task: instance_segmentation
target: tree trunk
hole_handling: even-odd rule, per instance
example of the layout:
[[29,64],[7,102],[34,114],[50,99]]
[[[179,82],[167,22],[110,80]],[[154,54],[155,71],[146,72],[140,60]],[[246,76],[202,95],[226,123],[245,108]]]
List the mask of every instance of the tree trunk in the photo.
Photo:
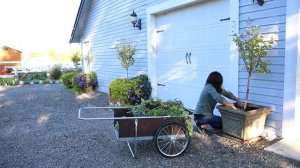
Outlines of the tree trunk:
[[126,68],[127,74],[127,80],[128,78],[128,68]]
[[249,92],[250,82],[252,77],[252,73],[250,71],[248,74],[247,85],[246,92],[245,101],[244,108],[245,112],[248,106],[248,100]]

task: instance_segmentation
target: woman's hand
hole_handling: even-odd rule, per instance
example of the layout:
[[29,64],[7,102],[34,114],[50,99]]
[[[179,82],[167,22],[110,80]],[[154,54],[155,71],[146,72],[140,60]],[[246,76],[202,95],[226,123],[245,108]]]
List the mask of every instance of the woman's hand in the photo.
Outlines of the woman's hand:
[[229,103],[227,106],[236,110],[238,109],[233,105],[235,104]]
[[223,105],[225,105],[226,106],[234,109],[237,110],[237,109],[234,105],[234,104],[227,102],[229,101],[224,100]]

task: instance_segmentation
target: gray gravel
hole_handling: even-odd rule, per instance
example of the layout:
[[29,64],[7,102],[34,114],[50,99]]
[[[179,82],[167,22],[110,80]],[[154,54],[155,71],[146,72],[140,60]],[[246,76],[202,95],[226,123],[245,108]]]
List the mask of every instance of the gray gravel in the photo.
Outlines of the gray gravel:
[[[91,121],[81,120],[77,118],[78,109],[87,106],[102,106],[107,104],[108,100],[107,95],[99,92],[93,95],[87,95],[77,96],[70,93],[61,84],[54,84],[50,85],[29,85],[13,87],[0,87],[0,167],[108,167],[273,167],[300,167],[300,163],[283,157],[279,155],[262,150],[278,140],[268,141],[262,140],[254,144],[243,145],[238,141],[224,137],[215,135],[205,137],[195,132],[188,150],[180,157],[170,159],[162,157],[156,150],[151,141],[138,141],[138,158],[132,158],[125,142],[116,141],[114,134],[112,121],[101,121],[97,120]],[[104,116],[111,116],[108,111],[100,113]]]

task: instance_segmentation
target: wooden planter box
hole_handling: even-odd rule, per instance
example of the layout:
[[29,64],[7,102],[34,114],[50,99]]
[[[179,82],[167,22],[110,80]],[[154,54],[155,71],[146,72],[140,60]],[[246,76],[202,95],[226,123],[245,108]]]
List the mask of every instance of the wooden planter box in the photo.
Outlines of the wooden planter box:
[[[164,117],[158,118],[146,118],[148,116],[144,116],[146,117],[144,118],[138,119],[137,132],[137,137],[153,137],[158,129],[164,124],[168,122],[177,122],[182,124],[185,125],[185,119],[183,118],[162,118]],[[135,137],[135,119],[129,119],[121,120],[116,119],[115,121],[114,119],[114,126],[118,121],[119,127],[117,131],[118,133],[118,138],[124,138]],[[133,117],[132,113],[130,113],[128,109],[114,109],[114,117],[120,117],[124,116],[125,117]]]
[[220,111],[222,118],[223,131],[224,133],[245,141],[255,138],[259,136],[263,133],[266,119],[266,117],[272,109],[269,107],[251,104],[249,102],[249,107],[253,108],[253,110],[247,111],[247,112],[239,110],[235,110],[231,108],[221,105],[217,106],[217,109]]

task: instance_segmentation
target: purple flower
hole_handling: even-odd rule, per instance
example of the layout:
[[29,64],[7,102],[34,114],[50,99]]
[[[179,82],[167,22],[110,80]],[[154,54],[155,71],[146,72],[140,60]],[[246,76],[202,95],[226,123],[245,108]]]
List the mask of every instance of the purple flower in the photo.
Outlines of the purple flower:
[[133,87],[132,86],[129,90],[129,91],[126,92],[126,95],[128,100],[131,105],[136,105],[141,103],[141,101],[140,97],[137,96]]
[[80,88],[85,88],[87,85],[87,81],[85,77],[83,76],[79,76],[76,78],[76,82]]

